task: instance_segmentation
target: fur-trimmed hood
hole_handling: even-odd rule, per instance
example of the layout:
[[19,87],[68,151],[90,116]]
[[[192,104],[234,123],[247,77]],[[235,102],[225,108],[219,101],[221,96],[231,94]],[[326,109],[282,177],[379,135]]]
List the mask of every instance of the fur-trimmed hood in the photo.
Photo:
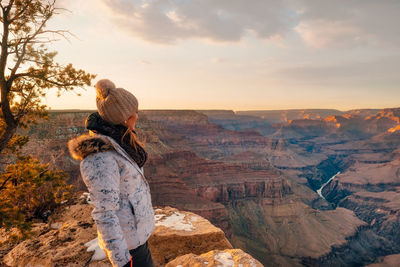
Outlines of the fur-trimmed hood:
[[87,156],[94,153],[99,152],[103,152],[113,150],[115,149],[108,139],[99,135],[87,134],[83,134],[79,136],[68,141],[68,148],[71,155],[73,159],[79,160],[83,160]]

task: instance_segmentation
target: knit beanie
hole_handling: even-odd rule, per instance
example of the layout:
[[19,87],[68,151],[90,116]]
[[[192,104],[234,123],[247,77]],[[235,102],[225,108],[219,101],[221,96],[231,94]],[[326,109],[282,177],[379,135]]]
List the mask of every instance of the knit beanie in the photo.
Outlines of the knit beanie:
[[97,108],[100,115],[103,119],[111,123],[116,125],[121,124],[125,121],[131,116],[138,111],[138,102],[136,98],[133,94],[126,90],[122,88],[116,88],[115,84],[111,81],[107,79],[103,79],[96,82],[95,87],[97,92],[96,101]]

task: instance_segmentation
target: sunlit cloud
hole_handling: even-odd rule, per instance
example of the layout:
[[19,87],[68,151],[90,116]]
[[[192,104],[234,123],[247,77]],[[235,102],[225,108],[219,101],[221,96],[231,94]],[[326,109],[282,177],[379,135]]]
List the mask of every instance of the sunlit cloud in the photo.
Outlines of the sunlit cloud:
[[396,44],[400,43],[400,32],[398,14],[400,14],[400,3],[396,0],[381,1],[369,0],[338,1],[324,0],[317,1],[307,0],[286,0],[282,1],[266,0],[254,0],[250,2],[242,0],[223,0],[219,1],[207,0],[173,0],[169,1],[161,0],[98,0],[106,6],[111,12],[112,20],[134,36],[155,43],[176,43],[176,41],[195,38],[202,39],[207,39],[219,42],[235,42],[240,40],[249,33],[261,39],[269,39],[273,42],[282,41],[289,32],[297,32],[307,45],[319,48],[332,46],[340,46]]
[[299,0],[301,7],[299,14],[300,22],[295,29],[301,36],[308,45],[319,48],[332,46],[353,47],[362,45],[383,46],[398,46],[400,43],[400,28],[399,26],[400,2],[396,0],[379,1],[371,0],[355,0],[349,1],[343,0],[339,1],[323,0],[316,1],[310,0]]
[[302,22],[294,28],[300,35],[306,44],[312,47],[319,48],[325,48],[333,45],[336,46],[345,46],[357,44],[362,41],[360,36],[361,34],[360,30],[352,25],[341,21],[336,21],[314,20],[316,21]]
[[284,7],[284,2],[271,0],[257,1],[252,1],[250,5],[248,1],[236,0],[225,0],[221,1],[205,0],[195,0],[191,1],[179,0],[166,1],[162,0],[143,1],[133,0],[100,0],[114,13],[113,20],[134,35],[145,40],[158,43],[173,43],[179,40],[194,38],[199,38],[210,39],[214,41],[227,42],[233,42],[238,41],[249,32],[253,33],[260,38],[267,38],[284,34],[290,30],[296,22],[294,12],[290,12]]

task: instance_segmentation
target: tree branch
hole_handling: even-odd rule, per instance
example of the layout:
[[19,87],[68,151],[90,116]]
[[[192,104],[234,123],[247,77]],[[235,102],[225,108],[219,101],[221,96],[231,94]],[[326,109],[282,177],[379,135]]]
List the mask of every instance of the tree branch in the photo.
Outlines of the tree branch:
[[13,18],[9,20],[11,24],[13,22],[21,16],[27,9],[32,2],[32,0],[29,0],[24,7],[24,8],[21,9],[20,12],[19,11],[16,15],[15,14]]
[[11,77],[15,74],[24,58],[26,52],[26,48],[29,43],[30,45],[30,41],[34,39],[42,30],[49,18],[50,17],[45,17],[42,22],[41,22],[39,27],[31,36],[27,37],[26,36],[26,41],[24,41],[21,54],[18,57],[17,61],[12,70],[10,75]]
[[12,177],[10,174],[5,180],[0,187],[0,190],[4,189],[6,186],[6,184]]
[[12,7],[14,4],[14,0],[10,0],[8,5],[6,7],[7,17],[9,13],[10,12]]

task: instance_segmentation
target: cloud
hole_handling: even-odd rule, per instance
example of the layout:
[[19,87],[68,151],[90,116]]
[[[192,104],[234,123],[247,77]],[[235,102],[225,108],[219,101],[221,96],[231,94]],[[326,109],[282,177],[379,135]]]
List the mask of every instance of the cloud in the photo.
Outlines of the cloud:
[[398,14],[400,14],[400,1],[396,0],[374,1],[376,0],[344,0],[340,1],[324,0],[302,0],[299,8],[300,23],[294,28],[307,44],[311,46],[321,48],[333,46],[353,46],[370,44],[376,46],[388,45],[395,46],[400,44],[400,27],[398,27],[400,20]]
[[181,39],[198,38],[202,38],[220,42],[232,42],[239,41],[246,33],[250,32],[254,33],[257,37],[266,38],[284,34],[294,26],[296,22],[294,17],[295,13],[288,12],[282,1],[268,0],[261,1],[225,0],[169,0],[171,1],[159,0],[144,1],[136,0],[101,0],[114,14],[114,20],[134,35],[141,38],[152,42],[163,43],[172,43]]
[[323,48],[334,46],[349,47],[360,45],[373,45],[377,46],[388,45],[397,46],[400,42],[400,16],[400,0],[386,0],[382,1],[372,0],[253,0],[167,0],[99,0],[112,12],[113,20],[136,37],[152,42],[161,43],[173,43],[179,40],[195,38],[206,39],[218,42],[237,42],[250,33],[259,38],[270,39],[283,38],[289,33],[297,33],[308,46]]
[[346,23],[342,21],[327,21],[322,19],[318,19],[311,22],[302,22],[294,28],[301,36],[305,43],[306,43],[310,46],[317,48],[325,48],[333,45],[339,47],[352,45],[356,45],[362,42],[361,37],[361,31],[356,27],[351,24]]
[[393,57],[383,57],[378,59],[366,60],[356,60],[358,61],[350,60],[342,62],[321,64],[323,63],[303,65],[282,68],[274,72],[275,76],[280,78],[286,82],[292,82],[296,84],[304,83],[311,85],[336,85],[340,88],[347,86],[360,86],[377,85],[382,86],[386,84],[390,84],[397,87],[397,86],[400,81],[397,70],[400,68],[400,56]]

